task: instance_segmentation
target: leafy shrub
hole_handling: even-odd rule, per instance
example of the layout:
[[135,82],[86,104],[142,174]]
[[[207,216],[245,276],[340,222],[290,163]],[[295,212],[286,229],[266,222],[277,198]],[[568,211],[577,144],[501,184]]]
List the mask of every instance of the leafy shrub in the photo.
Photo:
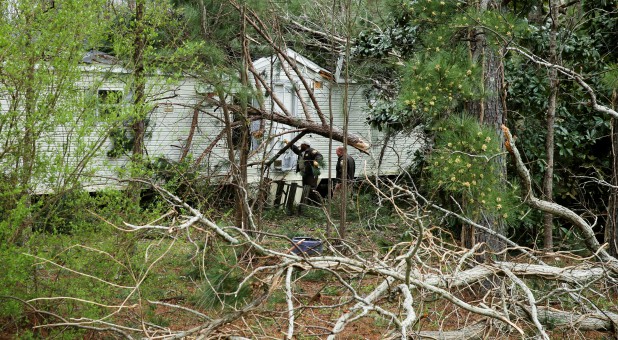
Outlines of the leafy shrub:
[[34,216],[34,230],[52,233],[58,233],[69,234],[73,232],[77,229],[85,228],[89,229],[97,224],[95,216],[90,212],[95,206],[96,202],[89,192],[75,189],[51,195],[41,195],[36,198],[36,208],[33,212]]
[[4,244],[0,246],[0,261],[3,265],[3,270],[0,270],[0,318],[9,318],[13,320],[18,320],[23,314],[23,304],[14,298],[25,299],[31,298],[33,293],[32,288],[33,288],[31,279],[33,272],[33,259],[22,254],[23,248],[8,244]]

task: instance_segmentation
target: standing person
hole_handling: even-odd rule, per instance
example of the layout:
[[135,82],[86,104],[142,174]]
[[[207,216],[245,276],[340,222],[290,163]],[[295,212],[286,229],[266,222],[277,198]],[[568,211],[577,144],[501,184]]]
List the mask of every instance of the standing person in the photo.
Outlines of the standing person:
[[337,147],[336,152],[338,159],[336,166],[336,177],[337,183],[335,187],[335,191],[338,191],[340,189],[343,179],[344,161],[347,162],[346,173],[346,177],[349,184],[355,177],[355,161],[353,157],[346,153],[345,147]]
[[319,162],[323,161],[323,156],[316,150],[310,147],[309,143],[306,141],[301,141],[300,148],[295,145],[291,146],[292,151],[299,156],[297,164],[297,169],[296,171],[301,173],[303,186],[308,185],[315,190],[318,184],[318,178],[320,173],[319,166]]

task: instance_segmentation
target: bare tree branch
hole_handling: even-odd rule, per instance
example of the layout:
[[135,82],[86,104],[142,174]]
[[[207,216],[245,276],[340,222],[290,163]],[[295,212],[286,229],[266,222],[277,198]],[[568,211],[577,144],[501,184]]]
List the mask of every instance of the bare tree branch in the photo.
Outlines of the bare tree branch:
[[590,106],[596,111],[604,113],[618,119],[618,112],[607,106],[598,103],[595,91],[592,88],[588,83],[586,83],[583,76],[576,72],[560,65],[553,64],[533,54],[526,51],[522,48],[516,47],[507,47],[507,50],[514,51],[524,56],[534,63],[550,68],[555,68],[562,74],[575,81],[587,92],[590,99]]

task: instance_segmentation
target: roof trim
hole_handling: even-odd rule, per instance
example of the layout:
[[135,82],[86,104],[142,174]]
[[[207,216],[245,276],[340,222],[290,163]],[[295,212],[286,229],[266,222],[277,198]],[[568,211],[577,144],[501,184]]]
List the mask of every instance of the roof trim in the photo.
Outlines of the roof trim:
[[[286,48],[285,53],[287,57],[304,66],[308,69],[318,74],[324,78],[331,80],[334,78],[331,72],[324,68],[318,65],[312,61],[289,48]],[[273,56],[260,58],[253,62],[256,69],[261,69],[266,67],[273,62],[280,60],[275,53]],[[286,60],[281,60],[282,63]]]

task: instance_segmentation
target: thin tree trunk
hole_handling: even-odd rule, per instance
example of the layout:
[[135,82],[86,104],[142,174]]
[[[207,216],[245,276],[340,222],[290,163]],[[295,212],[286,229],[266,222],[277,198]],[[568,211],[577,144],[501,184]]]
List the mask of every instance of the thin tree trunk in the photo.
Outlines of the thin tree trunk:
[[[236,152],[232,133],[232,121],[230,118],[231,112],[226,102],[222,100],[221,105],[223,113],[223,118],[225,126],[224,130],[227,142],[228,159],[230,166],[230,171],[233,183],[233,185],[237,185],[237,168],[236,164],[235,153]],[[236,186],[234,190],[235,194],[235,205],[237,211],[239,209],[239,204],[241,204],[242,195],[240,188]],[[242,219],[239,220],[238,212],[236,211],[235,220],[237,227],[243,227],[242,223]],[[217,88],[217,93],[220,98],[225,98],[225,92],[221,88]]]
[[[607,222],[605,227],[604,240],[609,245],[608,252],[612,257],[618,257],[618,223],[617,219],[618,209],[618,120],[614,117],[611,122],[611,134],[612,156],[612,177],[611,181],[612,187],[610,193]],[[612,98],[612,106],[616,108],[617,94],[616,90],[614,90]]]
[[24,245],[31,236],[33,223],[31,207],[31,187],[30,189],[36,156],[35,112],[36,103],[34,85],[35,87],[35,68],[36,62],[35,58],[31,58],[29,67],[26,78],[25,99],[24,111],[25,117],[24,136],[21,142],[19,159],[20,157],[22,164],[15,164],[19,174],[19,181],[20,195],[19,199],[23,198],[25,207],[28,211],[11,240],[16,241]]
[[[328,190],[327,195],[329,204],[328,205],[328,211],[327,209],[328,216],[332,216],[332,209],[333,205],[332,203],[332,199],[334,195],[333,189],[332,172],[332,159],[331,161],[332,153],[332,146],[333,142],[332,133],[332,127],[334,123],[334,119],[332,107],[332,89],[333,85],[331,83],[328,90],[328,101],[329,123],[330,128],[329,135],[329,141],[328,160],[327,164],[328,168],[328,179],[329,177],[328,186]],[[331,231],[332,227],[330,221],[326,224],[326,236],[329,237],[331,236]]]
[[194,110],[191,125],[181,156],[179,160],[181,162],[183,162],[187,156],[191,147],[196,128],[197,128],[198,124],[199,113],[199,109],[196,107]]
[[349,63],[351,45],[350,41],[351,29],[351,2],[347,1],[345,5],[346,7],[346,21],[348,30],[348,34],[346,36],[346,47],[344,59],[344,81],[343,106],[342,110],[344,119],[343,126],[343,135],[344,153],[342,169],[341,188],[341,203],[340,214],[339,237],[344,240],[346,235],[347,213],[348,183],[347,178],[347,169],[348,141],[349,117],[349,71],[348,67]]
[[[550,91],[549,103],[546,118],[547,131],[546,140],[546,169],[543,181],[543,193],[547,201],[553,201],[553,184],[554,162],[554,130],[556,107],[557,97],[559,84],[557,76],[557,71],[554,67],[549,69]],[[557,49],[557,42],[558,18],[559,14],[558,11],[559,1],[555,0],[550,0],[550,11],[552,22],[549,38],[549,61],[553,64],[557,64],[559,59]],[[543,222],[544,233],[543,242],[545,251],[550,252],[553,247],[553,216],[549,213],[544,213]]]
[[[248,115],[248,97],[244,90],[240,92],[241,124],[239,128],[241,129],[241,137],[239,155],[239,164],[237,169],[235,169],[236,174],[235,178],[236,192],[235,198],[236,208],[236,225],[245,229],[249,229],[249,215],[247,209],[249,203],[245,204],[246,187],[247,179],[247,171],[249,139]],[[242,25],[242,36],[243,52],[242,67],[240,76],[243,89],[248,87],[248,67],[247,63],[250,58],[248,54],[248,49],[246,35],[246,17],[245,15],[246,5],[243,3],[241,17],[243,18]]]
[[[145,85],[144,62],[144,52],[146,44],[146,39],[144,29],[144,17],[145,5],[144,0],[139,0],[135,1],[134,42],[132,59],[133,67],[133,80],[132,89],[134,93],[134,97],[133,102],[135,113],[131,127],[133,134],[133,141],[131,159],[134,169],[138,169],[138,165],[143,161],[144,149],[144,140],[146,127],[144,114],[145,104]],[[133,202],[137,204],[140,200],[142,183],[132,182],[129,185],[128,192]]]
[[[328,160],[327,164],[328,168],[328,193],[327,191],[328,203],[329,201],[327,212],[328,216],[332,216],[332,207],[333,209],[332,198],[334,197],[333,186],[332,165],[332,161],[333,131],[334,118],[333,113],[333,101],[332,90],[335,85],[334,82],[328,85],[328,103],[329,125],[329,134],[328,139],[329,143],[328,156]],[[336,11],[331,10],[330,30],[331,36],[334,31],[335,17]],[[334,225],[332,226],[329,220],[326,226],[326,236],[327,238],[331,237],[331,230]],[[334,47],[331,43],[331,47],[334,53]],[[334,1],[333,6],[334,8]]]
[[[482,29],[477,29],[472,33],[471,52],[472,60],[483,67],[483,75],[482,84],[484,92],[490,95],[479,101],[469,103],[470,112],[478,115],[479,122],[494,129],[503,141],[504,137],[501,127],[506,117],[503,96],[504,70],[500,55],[487,46],[487,37]],[[479,242],[485,242],[488,246],[490,251],[494,253],[502,251],[506,246],[500,239],[481,230],[477,229],[473,232],[461,234],[469,239],[462,239],[462,243],[471,246]],[[505,235],[505,226],[500,217],[485,212],[479,215],[484,217],[484,221],[479,221],[499,234]],[[506,166],[505,157],[496,157],[494,161],[496,162],[498,171],[497,175],[502,181],[506,180]],[[479,5],[479,11],[484,12],[490,7],[499,8],[499,3],[488,0],[482,0]],[[499,144],[503,146],[504,142]]]
[[134,82],[133,88],[134,92],[134,104],[136,112],[136,117],[132,127],[134,135],[134,141],[132,151],[133,161],[140,161],[144,153],[145,122],[144,117],[145,89],[144,58],[144,52],[146,43],[146,39],[144,29],[144,15],[145,7],[144,0],[137,0],[135,6],[135,32],[134,47],[132,59],[134,70],[133,72]]

